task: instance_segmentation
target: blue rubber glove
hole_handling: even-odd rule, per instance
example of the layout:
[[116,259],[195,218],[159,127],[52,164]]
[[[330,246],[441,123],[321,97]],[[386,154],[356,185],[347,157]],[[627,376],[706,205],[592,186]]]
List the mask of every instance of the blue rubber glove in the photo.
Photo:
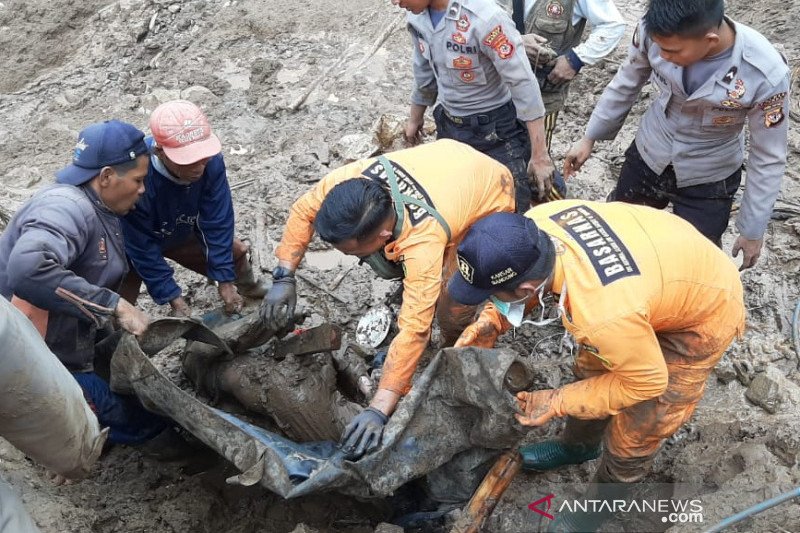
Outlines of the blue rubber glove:
[[371,407],[367,407],[348,424],[345,429],[340,442],[340,447],[345,453],[348,459],[355,460],[359,458],[366,453],[373,452],[380,444],[383,430],[385,425],[388,421],[388,416],[376,409]]

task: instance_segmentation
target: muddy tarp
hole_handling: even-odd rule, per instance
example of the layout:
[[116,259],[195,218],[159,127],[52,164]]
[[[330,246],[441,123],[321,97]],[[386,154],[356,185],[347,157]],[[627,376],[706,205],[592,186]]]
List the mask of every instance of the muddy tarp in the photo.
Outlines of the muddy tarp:
[[[410,394],[405,397],[385,428],[381,448],[355,462],[345,460],[332,442],[298,444],[205,404],[175,385],[154,366],[142,350],[135,337],[125,334],[117,349],[112,366],[126,373],[127,384],[117,378],[117,386],[135,393],[148,408],[168,416],[235,465],[242,473],[228,481],[245,485],[260,484],[286,498],[333,490],[342,493],[362,497],[386,497],[409,481],[423,476],[446,464],[456,455],[469,450],[501,450],[515,446],[525,432],[515,421],[513,392],[530,386],[530,373],[524,361],[509,351],[478,349],[446,349],[438,353],[418,377]],[[183,334],[193,338],[213,336],[210,332],[187,331],[185,324]],[[151,343],[149,353],[164,342]]]

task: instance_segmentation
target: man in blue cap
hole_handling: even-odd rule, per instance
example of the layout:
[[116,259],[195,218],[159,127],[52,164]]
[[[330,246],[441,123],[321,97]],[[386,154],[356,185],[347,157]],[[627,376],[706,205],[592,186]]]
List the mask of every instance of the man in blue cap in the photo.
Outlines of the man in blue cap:
[[110,427],[109,441],[119,443],[139,443],[154,437],[168,427],[168,422],[144,409],[135,398],[120,396],[110,391],[108,383],[94,372],[95,346],[114,318],[121,328],[137,335],[144,333],[150,318],[115,293],[127,271],[127,266],[119,217],[129,212],[143,192],[148,165],[148,151],[142,132],[130,124],[112,120],[90,125],[80,132],[71,164],[56,173],[56,184],[44,187],[19,209],[0,238],[0,294],[10,300],[33,320],[49,347],[77,380],[102,425]]
[[[466,329],[455,346],[492,346],[500,332],[525,325],[540,326],[560,320],[576,347],[574,371],[578,381],[553,389],[526,391],[517,393],[518,422],[525,426],[543,426],[559,416],[568,419],[560,439],[539,442],[521,448],[524,468],[540,471],[550,470],[600,457],[594,483],[583,498],[608,501],[624,499],[647,474],[663,442],[689,420],[703,394],[710,373],[732,341],[743,333],[745,312],[742,286],[736,267],[725,254],[684,219],[645,206],[572,200],[547,203],[532,209],[524,216],[508,213],[490,215],[474,224],[457,250],[459,273],[451,278],[448,288],[453,299],[468,306],[489,300],[476,323]],[[559,513],[548,531],[595,531],[611,514],[607,505],[595,512]],[[549,306],[556,312],[555,318],[544,315]]]

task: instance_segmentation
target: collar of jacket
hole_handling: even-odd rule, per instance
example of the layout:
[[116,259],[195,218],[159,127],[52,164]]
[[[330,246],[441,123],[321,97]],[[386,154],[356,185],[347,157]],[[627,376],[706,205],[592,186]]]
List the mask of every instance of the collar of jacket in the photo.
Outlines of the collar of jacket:
[[82,190],[94,207],[102,212],[110,214],[116,216],[116,215],[102,200],[97,192],[91,187],[90,183],[86,183],[77,187]]

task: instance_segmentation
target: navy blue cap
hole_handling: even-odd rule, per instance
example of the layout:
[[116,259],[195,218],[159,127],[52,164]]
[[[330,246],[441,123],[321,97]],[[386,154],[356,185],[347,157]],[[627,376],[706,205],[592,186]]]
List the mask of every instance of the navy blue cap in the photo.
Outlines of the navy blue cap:
[[117,120],[112,120],[99,123],[91,124],[80,132],[73,154],[73,160],[72,164],[56,172],[56,182],[74,185],[81,185],[99,174],[103,167],[117,165],[134,160],[139,156],[149,152],[144,140],[144,133],[134,126]]
[[457,250],[458,272],[452,276],[448,284],[448,292],[453,299],[464,305],[476,305],[488,299],[492,294],[506,290],[512,290],[525,280],[543,280],[551,273],[555,260],[555,248],[549,236],[538,228],[534,221],[522,215],[511,213],[496,213],[481,219],[470,228]]

